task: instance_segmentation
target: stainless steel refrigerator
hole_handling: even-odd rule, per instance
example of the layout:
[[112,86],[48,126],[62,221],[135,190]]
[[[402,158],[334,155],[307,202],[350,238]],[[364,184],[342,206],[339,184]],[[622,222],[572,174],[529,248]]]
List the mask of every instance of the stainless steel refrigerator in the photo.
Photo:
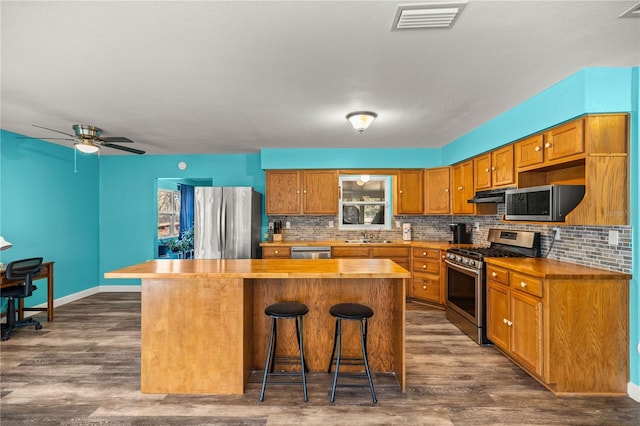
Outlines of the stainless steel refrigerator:
[[258,258],[262,224],[261,205],[262,195],[249,187],[196,187],[194,197],[194,259],[239,259]]

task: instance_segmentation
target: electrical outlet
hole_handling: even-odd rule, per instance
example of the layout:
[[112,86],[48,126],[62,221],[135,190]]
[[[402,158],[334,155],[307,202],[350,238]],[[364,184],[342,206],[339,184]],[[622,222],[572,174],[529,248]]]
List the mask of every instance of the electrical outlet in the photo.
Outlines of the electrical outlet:
[[473,230],[475,231],[479,231],[480,230],[480,226],[479,222],[474,222],[473,226]]
[[335,227],[334,226],[334,222],[333,221],[329,221],[328,223],[328,227],[331,228]]
[[395,227],[398,228],[402,227],[401,226],[401,222],[400,221],[396,221],[395,223]]
[[291,228],[291,224],[288,220],[285,225],[286,230],[287,229],[290,229]]
[[609,230],[608,240],[608,244],[612,246],[617,246],[619,242],[619,235],[617,230]]
[[274,227],[274,223],[273,222],[269,222],[268,225],[268,230],[272,232],[273,232]]
[[554,241],[562,240],[561,239],[560,232],[560,228],[556,227],[553,228],[554,234]]

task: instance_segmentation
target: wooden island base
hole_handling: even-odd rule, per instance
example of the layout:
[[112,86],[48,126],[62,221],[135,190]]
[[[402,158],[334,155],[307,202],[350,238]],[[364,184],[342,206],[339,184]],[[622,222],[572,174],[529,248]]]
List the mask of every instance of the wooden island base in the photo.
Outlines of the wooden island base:
[[[305,356],[310,371],[326,371],[331,353],[335,322],[328,312],[330,305],[345,302],[365,303],[375,311],[370,321],[367,346],[370,365],[374,372],[395,373],[403,393],[405,389],[405,279],[411,277],[409,272],[388,259],[334,259],[312,260],[265,259],[261,260],[155,260],[104,274],[106,278],[142,278],[141,389],[143,393],[201,394],[242,394],[253,370],[263,370],[270,331],[269,319],[264,313],[265,306],[280,301],[299,301],[310,307],[303,323]],[[278,354],[297,356],[294,321],[280,321],[278,331]],[[358,356],[360,351],[357,323],[346,322],[343,338],[343,356]]]

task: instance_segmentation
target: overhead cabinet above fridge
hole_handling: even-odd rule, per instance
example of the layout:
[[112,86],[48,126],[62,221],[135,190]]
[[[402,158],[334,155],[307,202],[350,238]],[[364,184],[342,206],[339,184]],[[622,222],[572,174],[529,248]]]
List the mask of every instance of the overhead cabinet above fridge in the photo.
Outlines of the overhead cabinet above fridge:
[[262,222],[261,209],[261,194],[249,187],[195,187],[194,239],[194,258],[199,259],[238,259],[259,258],[259,248]]

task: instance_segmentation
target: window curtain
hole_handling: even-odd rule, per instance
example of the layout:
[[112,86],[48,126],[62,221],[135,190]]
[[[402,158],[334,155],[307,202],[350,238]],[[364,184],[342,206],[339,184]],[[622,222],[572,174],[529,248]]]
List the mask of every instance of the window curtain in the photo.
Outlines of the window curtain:
[[192,228],[194,224],[194,187],[190,185],[181,184],[180,187],[181,205],[180,210],[180,237],[186,231]]

